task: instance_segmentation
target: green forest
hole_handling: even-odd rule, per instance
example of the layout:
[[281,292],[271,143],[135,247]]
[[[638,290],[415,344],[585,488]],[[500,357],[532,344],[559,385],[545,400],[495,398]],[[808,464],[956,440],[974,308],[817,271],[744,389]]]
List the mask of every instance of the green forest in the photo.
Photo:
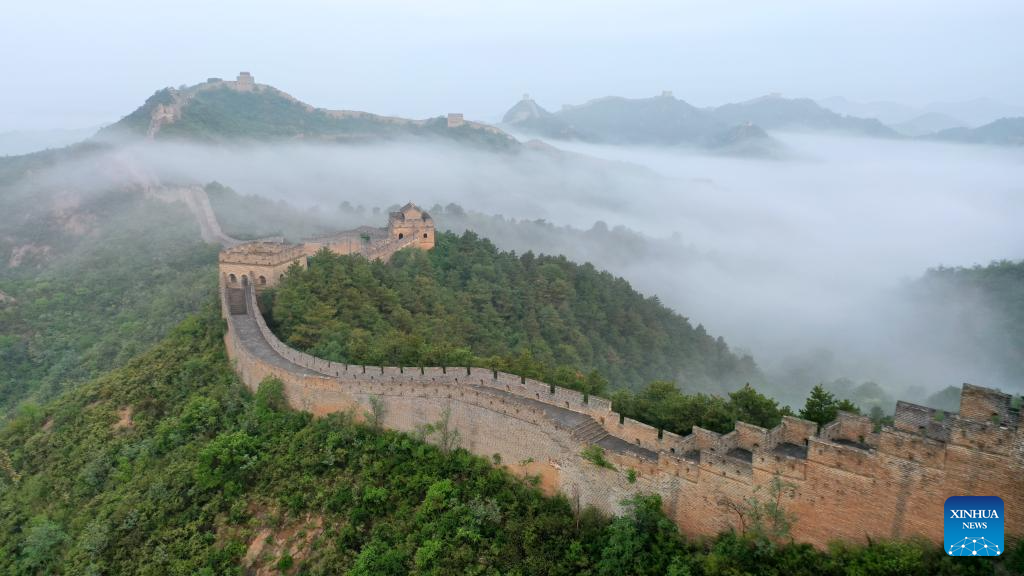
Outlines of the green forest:
[[369,262],[358,256],[341,256],[322,251],[311,258],[308,270],[293,267],[269,297],[269,323],[283,341],[317,356],[355,364],[421,366],[486,366],[597,394],[605,394],[607,387],[635,389],[655,380],[678,381],[685,390],[734,389],[762,378],[751,357],[734,354],[721,337],[716,338],[660,303],[657,298],[640,295],[626,281],[586,264],[575,264],[562,257],[501,252],[489,241],[466,231],[462,236],[440,232],[433,251],[400,251],[389,263]]
[[624,516],[611,519],[591,509],[575,510],[564,497],[548,497],[485,460],[458,449],[446,452],[416,437],[354,423],[351,413],[318,419],[286,408],[279,383],[266,381],[251,395],[235,377],[225,356],[218,305],[209,300],[202,313],[183,322],[160,344],[118,369],[84,384],[43,406],[26,405],[0,429],[0,573],[15,575],[63,574],[242,575],[246,568],[266,568],[272,573],[382,575],[414,574],[715,575],[953,575],[1011,573],[1024,569],[1024,546],[995,561],[953,559],[931,544],[913,541],[877,541],[868,546],[833,544],[826,553],[788,541],[784,534],[753,530],[694,540],[684,538],[661,512],[657,497],[636,495]]
[[925,275],[908,288],[909,293],[918,303],[918,313],[945,320],[946,324],[938,325],[942,329],[964,331],[969,334],[1002,377],[1011,382],[1024,382],[1024,261],[1003,260],[970,267],[939,267],[928,270]]
[[19,220],[0,218],[0,249],[9,254],[17,245],[38,247],[15,266],[0,265],[0,289],[14,301],[0,304],[0,414],[7,414],[22,401],[43,401],[128,361],[161,339],[215,289],[216,247],[204,244],[198,237],[198,227],[182,204],[168,205],[145,199],[135,190],[98,192],[70,218],[62,220],[47,214],[35,214],[39,209],[31,197],[20,199],[10,194],[0,198],[0,209],[23,215]]

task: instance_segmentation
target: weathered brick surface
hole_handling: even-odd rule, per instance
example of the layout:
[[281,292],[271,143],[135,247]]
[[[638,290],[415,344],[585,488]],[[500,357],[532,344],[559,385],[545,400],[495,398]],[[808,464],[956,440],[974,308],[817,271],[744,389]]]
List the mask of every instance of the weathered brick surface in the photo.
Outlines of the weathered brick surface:
[[[942,539],[944,500],[952,495],[997,495],[1005,500],[1007,536],[1012,540],[1024,536],[1024,436],[1007,394],[965,384],[960,413],[939,414],[933,409],[900,402],[893,425],[876,434],[868,418],[844,413],[818,431],[815,423],[788,416],[771,431],[741,422],[727,435],[697,428],[685,438],[613,413],[610,401],[485,368],[361,366],[330,362],[287,347],[273,335],[258,312],[254,290],[245,290],[248,314],[232,316],[227,305],[230,273],[239,274],[238,262],[221,260],[223,313],[229,324],[224,343],[240,377],[252,389],[270,375],[281,379],[290,405],[319,415],[348,410],[360,418],[371,411],[371,397],[380,398],[385,408],[382,426],[414,433],[449,413],[449,424],[460,434],[460,446],[489,459],[497,455],[510,472],[541,477],[541,488],[564,494],[575,507],[591,505],[611,513],[622,512],[622,501],[641,491],[661,494],[666,512],[687,535],[712,535],[731,527],[744,529],[743,504],[751,497],[766,498],[769,481],[778,473],[787,484],[782,503],[797,518],[792,536],[820,547],[835,539],[863,542],[870,538],[923,536],[937,543]],[[586,445],[574,437],[571,430],[586,423],[613,436],[613,442],[600,441],[615,469],[601,468],[580,456]],[[636,473],[635,482],[629,482],[629,469]]]

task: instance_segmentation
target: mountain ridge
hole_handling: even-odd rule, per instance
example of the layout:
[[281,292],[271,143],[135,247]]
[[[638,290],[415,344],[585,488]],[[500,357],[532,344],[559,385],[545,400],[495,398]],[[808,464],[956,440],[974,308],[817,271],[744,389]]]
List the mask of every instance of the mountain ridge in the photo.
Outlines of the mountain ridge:
[[618,96],[609,96],[593,99],[578,105],[565,105],[557,112],[550,112],[538,104],[528,95],[506,112],[503,118],[503,125],[534,136],[605,144],[624,145],[683,146],[718,152],[745,155],[769,155],[778,148],[778,144],[758,126],[749,123],[734,125],[724,122],[703,110],[673,96],[667,91],[658,96],[646,98],[629,98]]
[[713,114],[723,121],[735,124],[752,123],[768,130],[803,130],[841,132],[868,136],[892,138],[898,135],[892,128],[875,119],[839,114],[820,105],[810,98],[785,98],[777,92],[742,102],[726,104],[710,109]]
[[408,138],[438,138],[483,145],[494,149],[517,149],[519,142],[496,127],[464,119],[460,113],[417,120],[350,110],[332,110],[315,107],[273,86],[256,83],[248,73],[241,73],[235,81],[212,78],[195,85],[179,88],[168,87],[158,90],[137,109],[98,133],[99,138],[124,136],[154,140],[184,138],[205,141],[275,140],[296,140],[350,143]]
[[958,127],[940,131],[925,137],[930,139],[937,140],[973,144],[982,144],[1002,146],[1024,146],[1024,117],[1014,117],[1012,118],[1002,118],[976,128]]
[[765,130],[802,130],[840,132],[877,137],[891,138],[900,137],[897,132],[877,120],[845,116],[829,110],[806,98],[792,99],[772,94],[742,102],[713,107],[699,108],[677,98],[668,90],[656,96],[644,98],[609,96],[591,99],[581,104],[565,105],[557,112],[552,112],[541,106],[527,94],[504,114],[501,124],[534,136],[609,144],[671,146],[681,145],[713,150],[749,151],[754,148],[762,152],[778,146]]

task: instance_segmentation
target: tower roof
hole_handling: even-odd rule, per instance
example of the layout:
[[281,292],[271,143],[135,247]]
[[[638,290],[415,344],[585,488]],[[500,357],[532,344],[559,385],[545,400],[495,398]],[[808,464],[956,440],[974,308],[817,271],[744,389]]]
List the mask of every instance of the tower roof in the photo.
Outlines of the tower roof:
[[431,218],[429,214],[421,208],[411,202],[409,202],[396,211],[391,213],[391,217],[403,220],[407,219],[408,215],[411,213],[418,213],[418,216],[414,216],[413,218],[417,218],[425,220],[430,220]]

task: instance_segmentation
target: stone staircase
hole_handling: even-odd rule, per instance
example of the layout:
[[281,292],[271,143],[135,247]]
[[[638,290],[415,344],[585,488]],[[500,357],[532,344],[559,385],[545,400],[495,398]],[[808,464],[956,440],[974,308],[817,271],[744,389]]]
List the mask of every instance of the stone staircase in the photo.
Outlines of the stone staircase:
[[592,418],[588,416],[583,422],[573,427],[570,431],[572,437],[578,441],[585,444],[595,444],[609,435],[605,429],[596,421]]
[[227,288],[227,301],[230,314],[235,315],[245,315],[247,312],[246,299],[244,289],[238,288]]

